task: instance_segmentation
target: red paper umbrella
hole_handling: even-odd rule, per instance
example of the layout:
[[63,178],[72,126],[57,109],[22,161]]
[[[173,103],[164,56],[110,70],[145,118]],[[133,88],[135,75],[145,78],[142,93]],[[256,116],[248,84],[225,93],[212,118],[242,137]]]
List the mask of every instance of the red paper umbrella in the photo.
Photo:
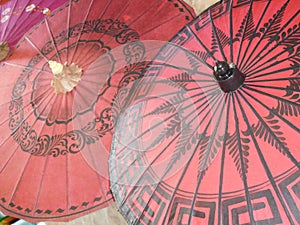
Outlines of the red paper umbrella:
[[[142,2],[138,0],[119,0],[115,1],[107,0],[98,1],[94,0],[82,1],[74,0],[51,14],[24,36],[15,48],[13,55],[7,58],[1,69],[0,100],[0,159],[0,181],[3,185],[0,189],[0,201],[1,211],[29,221],[62,220],[69,220],[106,206],[113,199],[109,190],[108,167],[107,162],[115,119],[111,109],[112,102],[119,88],[140,76],[141,70],[147,66],[146,62],[138,63],[140,57],[147,60],[147,47],[138,41],[143,39],[156,40],[167,40],[176,33],[177,29],[193,17],[190,9],[179,0]],[[118,46],[117,54],[112,52]],[[123,69],[121,63],[126,63]]]
[[111,187],[119,209],[130,224],[220,224],[224,225],[251,224],[300,224],[300,173],[299,169],[300,109],[300,75],[299,70],[300,56],[300,29],[299,2],[295,0],[229,0],[213,6],[184,28],[160,52],[147,70],[144,77],[135,83],[126,98],[120,96],[117,103],[123,107],[115,132],[110,161]]
[[40,21],[53,10],[64,4],[68,0],[45,1],[47,0],[1,0],[0,3],[0,60],[2,60],[6,57],[9,52],[9,49],[14,47],[21,38],[29,29]]

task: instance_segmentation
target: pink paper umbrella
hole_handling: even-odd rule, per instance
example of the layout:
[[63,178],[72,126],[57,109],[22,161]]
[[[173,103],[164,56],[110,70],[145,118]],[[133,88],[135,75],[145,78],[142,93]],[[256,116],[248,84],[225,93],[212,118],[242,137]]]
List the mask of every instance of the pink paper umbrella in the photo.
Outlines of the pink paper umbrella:
[[30,221],[67,221],[104,207],[112,202],[108,174],[108,160],[113,131],[116,119],[112,110],[114,99],[121,88],[139,77],[151,59],[147,59],[149,50],[156,54],[153,47],[148,48],[144,41],[160,42],[169,39],[185,24],[193,18],[192,10],[180,0],[155,0],[151,1],[129,0],[73,0],[49,15],[23,37],[16,46],[13,53],[2,64],[1,72],[0,99],[0,183],[5,184],[0,187],[0,209],[11,215]]
[[0,3],[0,60],[2,60],[6,57],[9,52],[9,49],[13,48],[23,35],[33,26],[43,19],[45,15],[49,14],[53,10],[57,8],[68,0],[57,0],[53,1],[41,0],[11,0],[9,1],[5,0],[1,0]]

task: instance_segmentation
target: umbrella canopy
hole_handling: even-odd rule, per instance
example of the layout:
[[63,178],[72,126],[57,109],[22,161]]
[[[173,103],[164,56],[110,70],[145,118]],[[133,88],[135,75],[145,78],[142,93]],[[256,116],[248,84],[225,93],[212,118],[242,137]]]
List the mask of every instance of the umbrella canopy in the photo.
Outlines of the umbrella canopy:
[[300,50],[299,31],[300,13],[297,0],[246,0],[227,0],[210,8],[181,30],[160,52],[147,70],[143,78],[133,84],[128,95],[117,98],[122,111],[116,126],[110,161],[111,188],[119,209],[130,224],[221,224],[225,225],[248,224],[300,224],[299,209],[299,191],[300,173],[299,169],[300,107],[299,56]]
[[0,3],[0,61],[4,59],[7,55],[9,53],[9,49],[14,47],[24,34],[33,26],[43,19],[45,15],[49,14],[53,10],[64,4],[68,0],[45,1],[47,0],[2,0]]
[[[47,17],[24,36],[15,48],[14,53],[2,65],[1,72],[0,99],[0,150],[1,154],[0,165],[0,180],[4,185],[0,189],[0,201],[1,211],[29,221],[59,220],[63,221],[72,219],[106,206],[113,199],[109,190],[108,167],[108,158],[115,118],[111,109],[112,102],[119,88],[140,76],[141,70],[148,65],[144,63],[134,63],[140,58],[147,58],[147,48],[137,41],[143,39],[166,40],[172,37],[193,15],[189,8],[179,0],[142,2],[138,0],[97,1],[93,0],[83,1],[73,0]],[[121,70],[123,61],[128,64]],[[116,54],[111,51],[119,46]]]

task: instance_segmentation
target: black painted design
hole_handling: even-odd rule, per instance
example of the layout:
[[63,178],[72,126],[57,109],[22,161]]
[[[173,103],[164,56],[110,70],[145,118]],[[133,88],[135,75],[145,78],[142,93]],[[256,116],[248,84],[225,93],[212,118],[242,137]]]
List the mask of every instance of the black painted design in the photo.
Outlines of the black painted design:
[[300,198],[300,181],[299,179],[300,175],[300,171],[295,172],[295,173],[288,177],[279,184],[279,187],[291,211],[299,224],[300,224],[300,209],[298,201]]
[[[27,66],[20,75],[12,91],[12,98],[9,109],[9,115],[10,119],[9,126],[14,135],[13,134],[14,139],[20,146],[22,150],[36,156],[44,156],[51,155],[56,157],[68,154],[75,154],[79,152],[87,145],[93,144],[99,139],[90,129],[95,127],[95,125],[88,124],[80,130],[71,131],[65,134],[51,136],[47,135],[39,136],[29,123],[26,120],[24,116],[22,96],[26,88],[26,83],[32,74],[31,68],[33,68],[43,59],[42,55],[38,54],[30,60]],[[139,38],[137,32],[131,29],[123,22],[111,20],[93,20],[91,21],[87,21],[83,24],[79,24],[75,25],[68,30],[62,32],[54,38],[55,43],[58,45],[67,41],[68,37],[76,37],[81,33],[88,33],[92,32],[103,33],[115,37],[116,42],[123,44]],[[114,123],[110,114],[110,109],[104,109],[99,118],[97,118],[93,123],[100,122],[100,127],[98,131],[100,136],[111,130]],[[41,53],[46,56],[55,50],[52,40],[44,45],[41,50]],[[72,117],[65,121],[49,121],[48,118],[38,117],[37,119],[45,120],[49,126],[55,122],[62,123],[67,123],[75,118]],[[100,45],[96,49],[102,48],[107,52],[110,49],[100,41],[94,41]],[[40,115],[34,102],[30,102],[34,108],[35,115]],[[84,110],[84,113],[91,111],[95,103],[94,101],[89,109]],[[79,43],[87,43],[91,41],[80,40]],[[31,97],[34,98],[34,91]],[[69,46],[70,49],[75,46]],[[60,51],[65,51],[65,49],[61,49]],[[105,91],[100,94],[105,94]],[[107,82],[109,85],[110,81]],[[33,88],[35,91],[35,86]]]
[[[264,214],[265,218],[257,217],[254,224],[261,225],[270,225],[281,224],[282,222],[278,207],[270,190],[265,190],[255,193],[251,194],[251,200],[256,200],[253,205],[254,211],[261,211],[262,214],[264,210],[266,210]],[[237,198],[232,198],[228,200],[223,201],[222,205],[223,211],[223,225],[237,224],[241,224],[239,221],[239,217],[243,215],[248,213],[248,209],[246,203],[246,199],[243,197],[235,197]],[[247,224],[251,224],[249,220]],[[271,214],[268,212],[271,211]]]
[[[196,201],[195,206],[195,210],[193,211],[193,215],[192,219],[193,223],[197,224],[201,224],[214,225],[215,223],[215,212],[216,206],[215,202]],[[171,210],[170,215],[170,219],[169,224],[174,224],[183,225],[188,224],[188,222],[186,218],[188,218],[191,209],[190,208],[192,201],[181,197],[176,197],[174,200],[173,207]],[[174,219],[176,218],[178,219],[175,223]]]
[[[95,94],[93,101],[83,102],[83,106],[79,107],[81,110],[76,112],[73,107],[72,112],[73,113],[66,118],[61,118],[58,112],[52,112],[50,116],[48,113],[43,112],[48,111],[46,105],[39,106],[43,100],[42,101],[43,90],[39,86],[39,79],[43,79],[43,73],[42,71],[46,71],[48,66],[49,65],[45,64],[42,69],[43,70],[35,77],[33,85],[31,95],[31,100],[30,102],[34,110],[34,113],[37,119],[43,121],[49,126],[53,125],[54,123],[61,124],[67,124],[73,120],[78,116],[83,115],[87,112],[92,111],[97,101],[99,96],[103,95],[107,89],[105,87],[103,91],[97,95]],[[97,54],[97,52],[101,52],[102,55],[106,55],[106,59],[110,60],[111,66],[111,71],[109,72],[113,72],[114,61],[113,57],[110,53],[110,48],[104,44],[101,40],[91,41],[79,40],[78,42],[71,45],[58,51],[58,55],[65,53],[65,55],[67,51],[73,50],[77,47],[78,48],[83,47],[81,48],[88,47],[91,54]],[[50,59],[54,61],[58,60],[56,55]],[[110,77],[111,73],[107,75]],[[48,106],[52,108],[52,105]],[[79,104],[78,102],[75,104]],[[84,77],[84,70],[83,75]]]
[[284,154],[288,151],[287,143],[285,142],[286,138],[285,138],[283,133],[280,129],[280,126],[278,125],[278,121],[274,116],[274,115],[270,113],[266,118],[265,116],[266,121],[260,120],[257,125],[253,126],[253,131],[256,136],[265,140],[274,147],[278,150]]
[[99,136],[91,134],[93,130],[90,130],[89,134],[87,129],[85,132],[77,130],[71,131],[61,135],[56,135],[52,136],[46,135],[38,136],[35,130],[30,127],[27,122],[23,122],[21,126],[13,135],[14,140],[18,143],[23,151],[35,156],[47,156],[52,155],[50,156],[56,157],[70,153],[71,154],[75,154],[79,152],[86,147],[86,145],[92,144],[99,140]]
[[246,174],[248,172],[248,168],[249,158],[248,160],[249,152],[249,148],[248,144],[250,141],[250,139],[246,136],[249,136],[249,131],[245,131],[247,132],[242,132],[243,137],[240,138],[242,144],[242,150],[241,148],[242,153],[240,156],[239,151],[238,145],[239,145],[238,141],[238,136],[235,132],[233,135],[228,135],[227,144],[229,152],[229,154],[233,159],[235,163],[235,165],[242,179],[242,165],[244,165],[244,170]]
[[300,94],[299,96],[300,88],[300,81],[298,80],[290,80],[290,86],[289,84],[286,88],[286,94],[282,100],[278,100],[278,105],[275,110],[275,112],[281,114],[279,115],[294,116],[298,117],[300,113]]
[[145,59],[144,54],[145,56],[145,47],[143,43],[135,41],[128,44],[123,48],[123,53],[125,57],[125,59],[128,65],[129,64],[136,63],[144,61]]
[[[118,20],[108,19],[103,20],[99,19],[98,20],[86,21],[83,25],[82,33],[91,33],[89,32],[103,33],[110,36],[114,37],[116,42],[120,44],[125,44],[131,41],[137,40],[139,39],[139,35],[136,31],[132,29],[126,24],[125,23]],[[74,29],[70,31],[74,31],[76,29]]]
[[[142,221],[141,224],[188,224],[208,217],[199,207],[200,202],[211,202],[217,208],[216,212],[211,218],[211,224],[267,224],[272,225],[284,223],[296,225],[300,223],[299,210],[300,195],[299,172],[291,176],[287,171],[294,166],[297,172],[300,168],[297,146],[300,130],[298,120],[300,112],[299,77],[300,64],[299,53],[299,10],[291,8],[297,4],[295,0],[281,0],[277,3],[261,0],[226,0],[210,8],[185,27],[171,40],[171,44],[164,46],[153,62],[148,67],[143,78],[131,91],[123,108],[145,101],[144,111],[134,116],[138,120],[131,124],[136,132],[125,140],[139,150],[146,150],[139,156],[115,139],[112,149],[111,165],[115,182],[112,190],[123,214],[132,225],[144,216],[142,207],[153,220]],[[165,189],[160,200],[167,203],[164,218],[159,220],[155,211],[148,210],[149,205],[135,197],[143,187],[139,186],[144,179],[141,175],[137,183],[131,183],[136,177],[128,172],[139,162],[148,169],[142,172],[159,178],[160,182],[153,185],[156,190]],[[230,93],[223,93],[219,88],[213,76],[215,61],[232,62],[245,76],[245,83]],[[146,99],[153,96],[152,87],[163,84],[167,87],[179,88],[175,91],[156,95],[159,103]],[[156,115],[163,119],[164,128],[160,129],[147,129],[143,126]],[[165,177],[183,157],[189,155],[174,180]],[[165,152],[169,153],[168,163],[156,175],[151,169],[157,161],[165,159]],[[193,107],[182,104],[189,99],[193,101],[198,121],[190,114],[184,113]],[[117,134],[126,131],[126,124],[121,122],[116,125]],[[151,132],[152,136],[145,149],[141,140]],[[126,179],[134,188],[117,184],[126,175]],[[240,18],[233,18],[235,8],[244,13]],[[122,166],[117,162],[128,158],[128,167]],[[153,155],[146,153],[151,150],[159,152]],[[161,125],[156,122],[152,127]],[[122,120],[128,118],[121,115]],[[186,97],[185,92],[191,94]],[[281,164],[280,159],[286,162]]]
[[100,116],[95,119],[95,123],[98,124],[97,131],[98,135],[101,137],[105,136],[106,133],[112,130],[116,120],[115,116],[113,116],[111,108],[107,108],[102,111]]
[[[59,208],[57,209],[52,210],[48,209],[36,209],[35,212],[36,213],[40,215],[45,214],[49,215],[47,217],[48,219],[50,215],[54,213],[58,213],[63,214],[65,211],[65,209]],[[87,206],[91,204],[91,202],[84,202],[82,203],[83,204],[70,206],[69,210],[83,212],[91,209]],[[21,206],[23,205],[17,205],[12,202],[10,202],[9,205],[11,208],[15,208],[19,211],[14,211],[14,213],[19,214],[21,215],[24,211],[26,213],[30,213],[34,210],[28,208],[24,209],[25,208]],[[104,201],[99,203],[100,204],[94,204],[93,207],[97,207],[98,206],[103,205],[112,200],[109,198]],[[94,203],[98,201],[98,202],[103,198],[101,197],[95,197]],[[6,202],[8,201],[4,198],[2,198],[2,202]],[[108,197],[112,196],[109,194],[107,194]]]

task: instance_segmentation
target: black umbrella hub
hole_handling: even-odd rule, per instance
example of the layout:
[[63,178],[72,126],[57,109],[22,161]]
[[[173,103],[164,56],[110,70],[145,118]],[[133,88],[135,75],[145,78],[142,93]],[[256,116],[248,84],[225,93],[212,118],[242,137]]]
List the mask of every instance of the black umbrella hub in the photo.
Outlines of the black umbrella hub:
[[216,80],[217,80],[220,87],[224,92],[232,92],[240,88],[243,84],[245,80],[245,75],[241,72],[236,67],[233,63],[229,63],[222,61],[216,61],[216,64],[214,68],[214,76]]

